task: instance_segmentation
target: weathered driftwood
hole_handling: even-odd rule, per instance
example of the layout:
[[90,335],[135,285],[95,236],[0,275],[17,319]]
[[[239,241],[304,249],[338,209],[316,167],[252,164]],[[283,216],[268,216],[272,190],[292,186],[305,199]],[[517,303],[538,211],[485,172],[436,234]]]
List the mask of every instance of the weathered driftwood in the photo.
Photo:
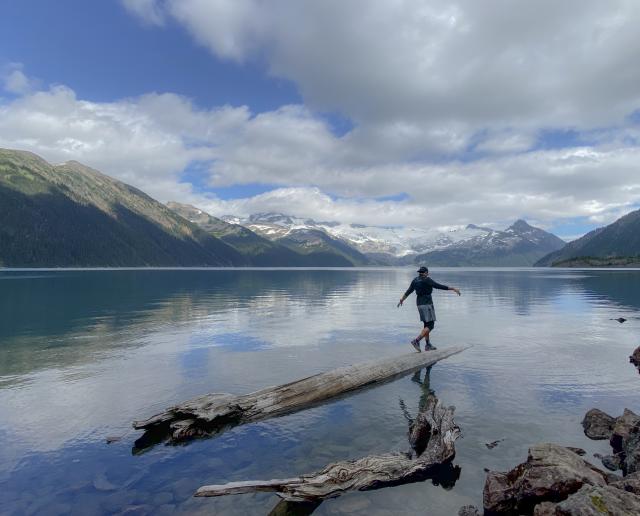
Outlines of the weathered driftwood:
[[409,354],[366,362],[337,369],[278,386],[270,387],[246,395],[218,394],[208,394],[177,405],[148,419],[134,422],[134,428],[145,430],[145,434],[136,441],[134,451],[144,449],[163,441],[175,444],[196,438],[216,435],[231,427],[294,412],[361,388],[393,379],[399,375],[420,369],[464,350],[467,347],[454,347],[441,350]]
[[460,430],[453,420],[454,407],[443,407],[432,393],[415,420],[410,432],[412,436],[418,434],[427,441],[424,451],[416,458],[412,458],[412,454],[399,452],[365,457],[360,459],[333,463],[318,472],[293,478],[256,481],[234,482],[222,485],[214,485],[204,486],[198,489],[194,496],[219,496],[260,491],[276,492],[282,498],[289,501],[315,501],[339,496],[349,490],[367,490],[425,479],[436,474],[442,466],[451,462],[455,455],[455,440],[460,436]]

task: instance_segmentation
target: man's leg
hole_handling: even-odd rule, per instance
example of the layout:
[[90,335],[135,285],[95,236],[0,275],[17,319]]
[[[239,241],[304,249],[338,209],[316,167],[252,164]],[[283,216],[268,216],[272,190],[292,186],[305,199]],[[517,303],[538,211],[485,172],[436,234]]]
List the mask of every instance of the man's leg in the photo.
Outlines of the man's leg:
[[429,329],[428,325],[430,324],[428,322],[422,321],[424,325],[423,329],[417,337],[411,341],[412,346],[418,351],[420,352],[420,342],[422,338],[426,337],[428,342]]
[[426,323],[428,331],[427,333],[425,347],[425,351],[429,350],[433,350],[438,349],[430,343],[429,334],[430,336],[430,331],[432,331],[433,330],[435,325],[435,321],[428,321],[430,322]]
[[419,335],[416,339],[418,343],[424,338],[426,338],[427,343],[429,339],[430,328],[429,327],[429,323],[423,321],[423,325],[424,325],[423,329]]

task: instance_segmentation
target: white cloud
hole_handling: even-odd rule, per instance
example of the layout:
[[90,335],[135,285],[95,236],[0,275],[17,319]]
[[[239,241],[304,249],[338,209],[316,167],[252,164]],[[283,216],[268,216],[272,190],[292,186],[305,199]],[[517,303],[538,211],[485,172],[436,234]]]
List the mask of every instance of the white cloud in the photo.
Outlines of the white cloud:
[[195,38],[202,44],[208,47],[221,57],[238,61],[243,61],[246,56],[260,51],[265,39],[269,37],[268,31],[270,27],[265,23],[271,14],[268,4],[257,10],[255,0],[190,0],[185,2],[179,1],[167,2],[169,12],[178,20],[188,26]]
[[5,90],[11,93],[18,94],[22,94],[28,92],[30,88],[30,84],[25,74],[20,70],[15,70],[6,77],[5,82]]
[[429,123],[434,127],[456,124],[478,128],[596,127],[618,122],[640,105],[640,68],[635,64],[640,45],[637,29],[640,17],[635,0],[617,0],[605,3],[595,0],[540,1],[528,3],[499,0],[465,0],[445,1],[399,0],[384,2],[326,0],[322,2],[290,0],[168,0],[163,4],[152,4],[183,24],[197,40],[221,58],[242,61],[264,58],[272,74],[294,80],[310,106],[339,111],[360,123]]
[[[640,198],[640,177],[637,173],[640,151],[624,134],[634,135],[635,126],[612,129],[603,143],[590,147],[522,152],[525,147],[512,132],[490,133],[485,141],[507,141],[501,149],[496,143],[485,158],[469,162],[450,160],[435,162],[420,156],[420,139],[433,137],[433,147],[458,148],[455,129],[434,134],[419,124],[398,124],[395,130],[384,125],[360,127],[341,137],[335,136],[325,122],[303,106],[288,106],[254,116],[247,107],[224,107],[208,110],[198,108],[189,100],[176,94],[150,94],[103,104],[82,100],[68,87],[57,86],[0,103],[0,146],[30,150],[53,162],[75,159],[140,188],[161,201],[174,200],[199,205],[214,214],[248,214],[259,211],[281,211],[315,219],[376,224],[439,226],[473,223],[503,225],[523,216],[545,225],[573,217],[588,217],[595,223],[604,223],[633,207]],[[275,190],[246,199],[223,200],[199,191],[181,180],[184,169],[194,162],[209,166],[212,185],[223,186],[250,183],[275,184]],[[401,193],[409,194],[404,200],[376,200]]]
[[96,103],[78,99],[73,91],[63,86],[56,86],[48,90],[30,94],[0,106],[0,146],[30,150],[55,163],[75,159],[140,188],[157,197],[164,199],[173,194],[186,191],[186,185],[178,186],[180,174],[193,161],[208,160],[214,157],[215,134],[232,135],[235,126],[242,125],[248,116],[246,108],[223,107],[209,111],[196,110],[188,100],[173,94],[151,94],[112,103]]
[[36,85],[36,81],[27,77],[23,71],[23,65],[20,63],[11,63],[4,66],[2,70],[0,70],[0,78],[3,82],[3,87],[5,91],[15,95],[23,95],[33,90]]
[[536,140],[535,134],[523,132],[515,132],[508,129],[487,134],[475,148],[476,151],[483,152],[500,154],[505,153],[522,152],[531,149],[535,146]]
[[[154,9],[182,24],[197,41],[223,60],[264,63],[271,74],[294,81],[305,100],[305,106],[289,106],[248,119],[235,136],[216,148],[212,169],[214,186],[259,182],[280,185],[288,207],[300,205],[300,216],[313,212],[325,219],[338,212],[353,221],[368,222],[383,219],[391,223],[442,224],[507,221],[521,215],[548,224],[559,218],[583,216],[598,224],[639,202],[634,164],[640,139],[637,127],[629,124],[628,116],[640,108],[640,68],[635,65],[640,48],[640,13],[634,0],[574,0],[527,3],[504,0],[451,0],[398,0],[372,3],[366,0],[313,2],[292,0],[165,0],[151,3]],[[569,130],[594,146],[564,151],[535,151],[538,137],[549,130]],[[354,121],[354,130],[339,139],[313,112],[335,110]],[[389,205],[404,207],[398,211],[378,210],[354,199],[394,195],[409,192],[410,200]],[[268,209],[279,197],[274,194],[225,207],[230,210]],[[467,164],[456,160],[470,150],[488,157]],[[318,197],[315,188],[345,198]]]

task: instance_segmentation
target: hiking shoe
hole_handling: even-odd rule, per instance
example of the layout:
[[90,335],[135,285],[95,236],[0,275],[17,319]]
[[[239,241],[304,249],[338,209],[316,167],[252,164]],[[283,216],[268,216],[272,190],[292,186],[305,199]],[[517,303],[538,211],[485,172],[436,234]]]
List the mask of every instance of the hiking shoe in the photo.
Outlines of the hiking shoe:
[[411,342],[411,345],[415,348],[417,352],[421,352],[420,346],[418,341],[417,339],[413,339]]
[[427,342],[425,345],[425,351],[436,350],[437,350],[437,347],[433,346],[430,342]]

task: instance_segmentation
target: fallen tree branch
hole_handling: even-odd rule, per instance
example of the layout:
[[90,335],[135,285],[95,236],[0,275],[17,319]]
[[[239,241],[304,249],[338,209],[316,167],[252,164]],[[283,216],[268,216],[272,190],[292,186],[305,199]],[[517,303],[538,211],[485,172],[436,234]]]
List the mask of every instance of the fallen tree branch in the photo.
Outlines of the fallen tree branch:
[[307,408],[358,389],[391,380],[400,375],[420,369],[464,350],[469,346],[421,353],[412,353],[353,365],[318,374],[280,386],[270,387],[246,395],[218,394],[208,394],[172,407],[148,419],[134,422],[132,427],[145,430],[144,435],[135,442],[134,453],[164,441],[173,444],[182,443],[195,438],[210,437],[221,433],[230,427],[291,413]]
[[411,453],[390,453],[365,457],[360,459],[333,463],[318,472],[293,478],[237,482],[220,485],[201,486],[194,495],[209,497],[263,491],[274,492],[284,499],[290,501],[315,501],[339,496],[347,491],[354,490],[363,491],[420,480],[436,475],[439,469],[452,461],[455,456],[455,440],[460,436],[460,430],[453,420],[454,407],[443,407],[433,393],[416,419],[411,433],[417,432],[427,436],[427,443],[423,453],[418,458],[413,458]]

